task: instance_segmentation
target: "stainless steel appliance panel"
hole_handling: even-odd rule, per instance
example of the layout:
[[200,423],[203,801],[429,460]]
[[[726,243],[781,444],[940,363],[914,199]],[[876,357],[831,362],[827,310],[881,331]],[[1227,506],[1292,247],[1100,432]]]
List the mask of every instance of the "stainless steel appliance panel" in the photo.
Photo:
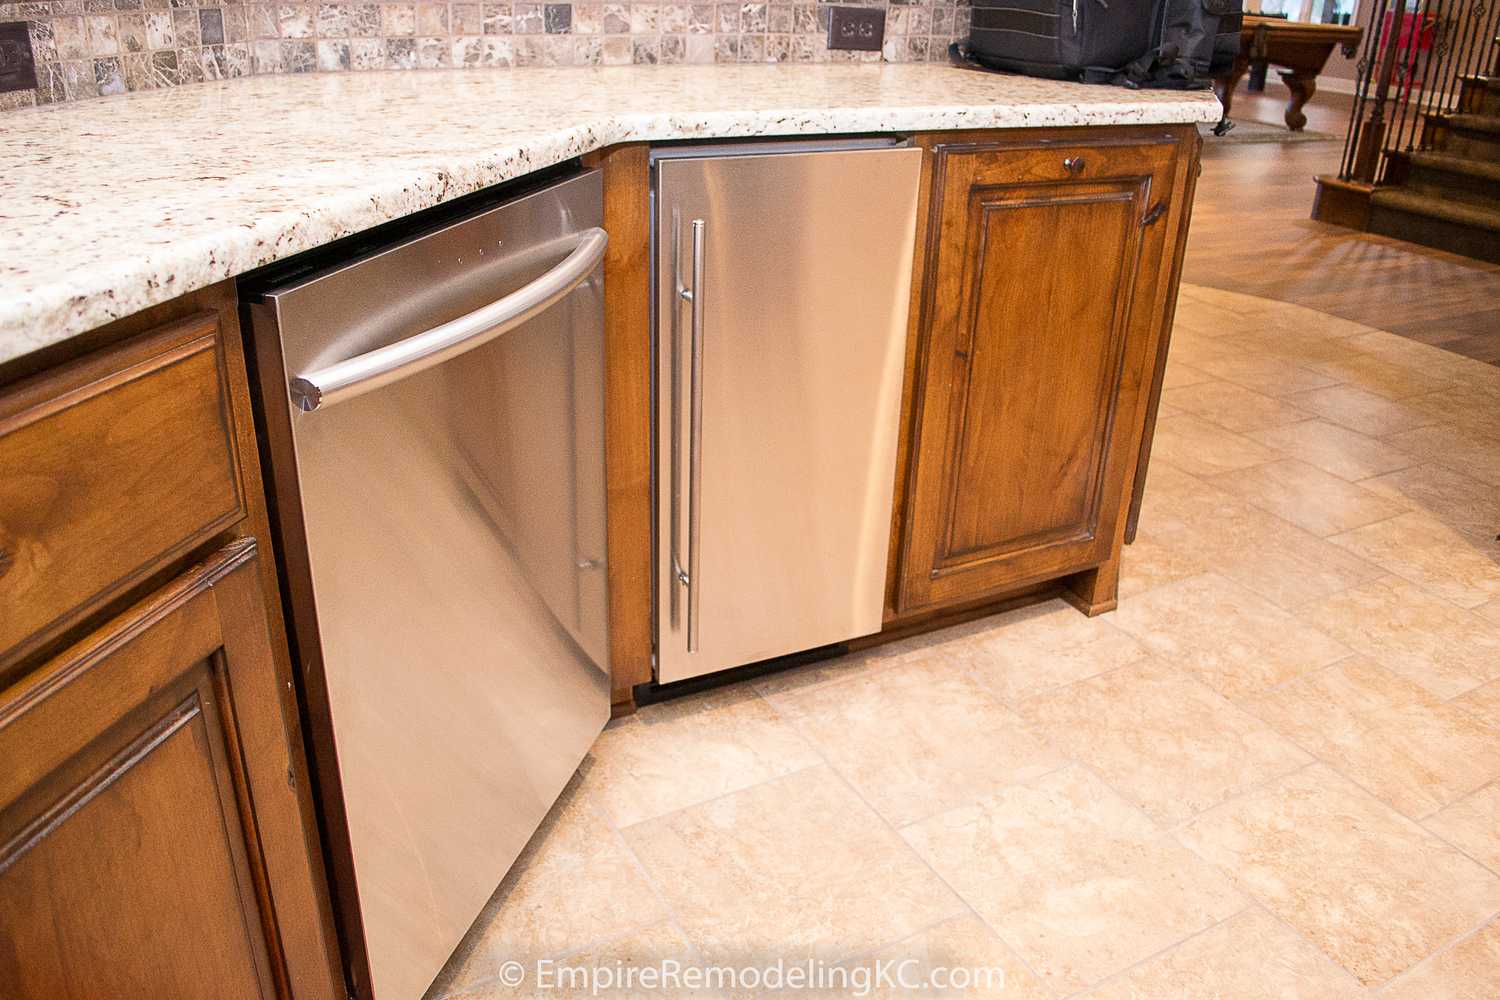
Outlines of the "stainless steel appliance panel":
[[869,148],[865,145],[771,152],[776,147],[661,153],[654,158],[657,376],[657,680],[665,683],[876,632],[881,627],[921,154],[916,148]]
[[[260,311],[281,338],[309,567],[372,986],[376,1000],[414,1000],[423,994],[572,774],[609,716],[603,422],[602,191],[599,174],[591,172],[326,275],[269,293]],[[511,318],[498,324],[495,303]]]

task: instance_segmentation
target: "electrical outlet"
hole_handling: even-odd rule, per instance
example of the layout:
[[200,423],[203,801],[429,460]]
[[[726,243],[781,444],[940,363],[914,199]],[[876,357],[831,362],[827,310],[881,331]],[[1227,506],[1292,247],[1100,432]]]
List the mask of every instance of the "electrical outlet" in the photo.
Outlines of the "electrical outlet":
[[829,23],[827,47],[833,49],[879,51],[882,47],[886,14],[883,8],[871,7],[833,6],[829,8]]
[[0,23],[0,93],[32,89],[37,86],[34,57],[29,36],[28,25],[25,21]]

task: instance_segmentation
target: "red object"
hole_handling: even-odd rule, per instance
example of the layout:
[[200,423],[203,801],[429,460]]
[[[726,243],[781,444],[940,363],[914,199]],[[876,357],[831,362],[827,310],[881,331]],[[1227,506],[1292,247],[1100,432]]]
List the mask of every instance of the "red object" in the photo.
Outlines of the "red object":
[[[1436,19],[1423,16],[1413,11],[1406,11],[1402,20],[1400,36],[1396,41],[1398,51],[1405,50],[1398,58],[1405,64],[1405,82],[1400,86],[1402,98],[1408,96],[1412,89],[1421,87],[1417,79],[1419,64],[1423,53],[1431,50],[1436,32]],[[1382,53],[1389,44],[1395,11],[1387,11],[1382,28]],[[1383,64],[1382,58],[1376,65]]]

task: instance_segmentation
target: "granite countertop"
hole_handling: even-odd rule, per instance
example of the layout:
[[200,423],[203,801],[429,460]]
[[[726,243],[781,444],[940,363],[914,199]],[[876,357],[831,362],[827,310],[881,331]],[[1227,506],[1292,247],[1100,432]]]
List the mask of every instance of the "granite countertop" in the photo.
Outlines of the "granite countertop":
[[255,77],[0,113],[0,363],[187,292],[453,198],[605,146],[625,141],[968,128],[1212,122],[1220,116],[1218,101],[1208,92],[1135,91],[967,71],[938,64],[778,65],[461,70]]

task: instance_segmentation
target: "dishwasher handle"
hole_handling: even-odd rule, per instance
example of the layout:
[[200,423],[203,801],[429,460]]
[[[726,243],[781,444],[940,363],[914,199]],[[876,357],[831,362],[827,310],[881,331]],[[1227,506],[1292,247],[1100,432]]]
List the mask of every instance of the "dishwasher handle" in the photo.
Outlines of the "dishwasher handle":
[[574,247],[560,263],[518,290],[480,308],[406,339],[294,377],[289,385],[292,402],[301,410],[309,412],[341,402],[434,366],[484,344],[528,321],[568,295],[594,271],[604,255],[609,234],[595,226],[565,240]]

